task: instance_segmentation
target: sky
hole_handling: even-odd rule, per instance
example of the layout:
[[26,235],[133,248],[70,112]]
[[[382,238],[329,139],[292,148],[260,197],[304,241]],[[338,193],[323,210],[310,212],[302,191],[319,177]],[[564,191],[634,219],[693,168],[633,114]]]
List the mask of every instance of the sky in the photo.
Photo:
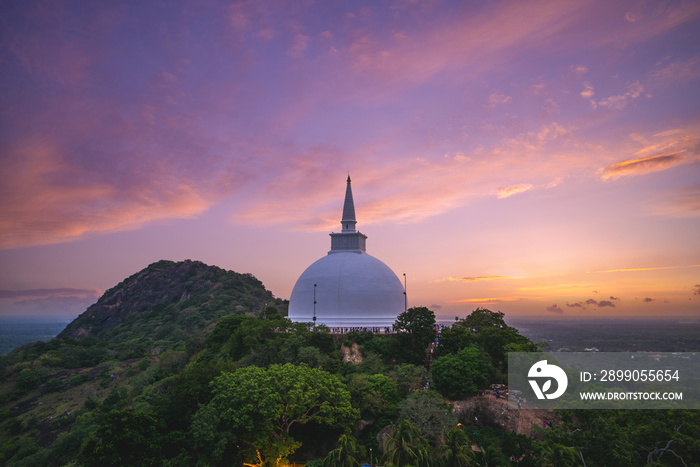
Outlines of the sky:
[[219,1],[9,0],[0,4],[0,316],[75,317],[107,290],[155,261],[192,259],[257,277],[277,297],[288,299],[298,275],[330,249],[329,232],[339,231],[346,177],[351,175],[359,230],[368,236],[367,251],[406,278],[408,306],[429,306],[442,320],[464,316],[479,306],[502,311],[507,317],[584,318],[700,318],[700,1],[437,1]]

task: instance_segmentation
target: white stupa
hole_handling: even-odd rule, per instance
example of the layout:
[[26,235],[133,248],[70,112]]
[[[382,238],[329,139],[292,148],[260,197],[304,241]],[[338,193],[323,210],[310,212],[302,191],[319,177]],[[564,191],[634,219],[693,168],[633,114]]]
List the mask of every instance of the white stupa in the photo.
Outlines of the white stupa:
[[351,187],[351,180],[348,176],[340,233],[331,233],[331,249],[326,256],[311,264],[301,275],[294,286],[290,299],[288,317],[294,322],[314,322],[314,316],[316,324],[324,324],[331,328],[366,327],[382,329],[393,325],[397,317],[405,309],[405,299],[404,288],[395,273],[381,261],[366,253],[366,236],[356,230],[356,219]]

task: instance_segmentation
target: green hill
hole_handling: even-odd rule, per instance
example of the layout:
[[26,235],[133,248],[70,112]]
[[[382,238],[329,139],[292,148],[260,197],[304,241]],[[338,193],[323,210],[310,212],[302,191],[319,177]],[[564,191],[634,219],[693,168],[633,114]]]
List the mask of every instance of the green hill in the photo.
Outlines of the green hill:
[[187,260],[182,262],[160,261],[131,276],[113,288],[105,292],[100,299],[65,328],[57,338],[83,339],[89,337],[108,342],[112,348],[128,348],[131,354],[146,351],[156,352],[182,345],[188,338],[196,335],[223,316],[233,314],[255,313],[272,304],[282,305],[254,276],[225,270],[196,261]]

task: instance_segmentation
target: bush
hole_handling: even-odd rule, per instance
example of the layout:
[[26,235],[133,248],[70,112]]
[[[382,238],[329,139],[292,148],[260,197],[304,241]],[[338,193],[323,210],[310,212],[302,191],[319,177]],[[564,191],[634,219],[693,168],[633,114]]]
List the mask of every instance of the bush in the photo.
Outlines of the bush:
[[458,400],[474,395],[477,389],[487,384],[494,370],[487,353],[476,347],[468,347],[461,350],[456,354],[449,354],[436,359],[433,364],[432,371],[432,378],[436,390],[449,399]]

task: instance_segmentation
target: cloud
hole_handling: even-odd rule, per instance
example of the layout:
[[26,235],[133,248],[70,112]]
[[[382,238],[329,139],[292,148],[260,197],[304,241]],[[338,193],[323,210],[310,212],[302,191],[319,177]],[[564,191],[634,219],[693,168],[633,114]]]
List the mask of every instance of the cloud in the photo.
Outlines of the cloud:
[[658,270],[679,269],[700,267],[700,263],[696,265],[680,266],[673,266],[651,267],[627,268],[596,271],[599,273],[628,272],[636,272]]
[[[470,152],[461,151],[428,158],[394,158],[377,156],[387,152],[395,153],[397,141],[379,140],[364,146],[351,153],[348,149],[329,146],[319,146],[300,151],[295,148],[270,148],[284,154],[261,182],[257,191],[253,189],[249,192],[249,202],[233,214],[234,221],[258,225],[285,224],[285,228],[303,230],[327,230],[335,227],[338,221],[338,178],[344,179],[337,169],[343,165],[363,168],[361,175],[353,178],[353,188],[359,220],[362,224],[382,222],[415,223],[468,204],[492,192],[494,176],[519,177],[531,174],[542,181],[540,187],[551,188],[557,185],[551,183],[553,171],[543,170],[549,164],[543,157],[536,167],[523,157],[524,153],[532,155],[547,151],[549,145],[568,131],[556,123],[542,126],[539,131],[526,133],[502,141],[502,145],[486,153],[481,147]],[[503,195],[525,190],[526,185],[517,188],[504,189]],[[566,164],[556,170],[576,170]],[[581,159],[571,157],[576,165]]]
[[593,97],[595,94],[594,87],[589,83],[584,81],[583,86],[584,84],[584,88],[580,93],[580,94],[584,99],[588,100],[592,107],[595,108],[597,107],[597,104]]
[[555,304],[547,307],[546,306],[546,310],[549,312],[555,313],[556,314],[560,314],[560,315],[564,313],[564,311]]
[[700,77],[700,57],[695,56],[685,60],[678,60],[668,63],[666,63],[652,74],[652,78],[659,82],[667,85],[671,85],[675,83],[687,83]]
[[505,302],[517,301],[521,299],[518,297],[502,297],[498,298],[472,298],[466,299],[448,300],[447,303],[468,303],[491,304],[495,304]]
[[650,203],[650,214],[681,218],[700,216],[700,186],[693,186],[691,187],[681,187],[667,193],[657,200]]
[[683,151],[678,152],[654,156],[638,159],[627,160],[605,168],[602,177],[605,180],[610,179],[614,180],[622,176],[639,175],[662,171],[680,164],[684,161]]
[[498,196],[497,194],[498,199],[503,199],[519,193],[522,193],[531,190],[534,186],[530,184],[520,184],[514,185],[509,187],[498,190]]
[[[566,303],[566,306],[574,308],[580,308],[586,311],[586,305],[591,306],[595,306],[599,308],[608,307],[617,307],[612,301],[604,300],[598,301],[593,299],[589,299],[584,302]],[[611,295],[610,300],[620,300],[619,298],[613,297]]]
[[[406,17],[375,7],[375,21],[386,20],[385,28],[365,28],[369,15],[356,14],[350,34],[344,17],[320,27],[306,16],[309,6],[239,2],[222,9],[215,5],[196,13],[212,21],[207,33],[192,40],[197,24],[187,22],[193,10],[188,7],[137,6],[87,13],[50,3],[39,13],[28,7],[6,20],[9,64],[20,63],[7,74],[10,86],[3,90],[18,103],[2,114],[10,124],[0,133],[4,166],[0,178],[0,249],[72,241],[89,235],[137,228],[162,219],[194,219],[224,200],[230,200],[232,221],[260,225],[281,225],[290,229],[325,229],[337,223],[336,175],[349,167],[370,175],[357,181],[367,194],[356,200],[362,208],[362,222],[417,222],[471,203],[494,192],[494,179],[500,182],[499,198],[541,187],[554,178],[564,179],[590,164],[589,148],[574,139],[575,129],[563,122],[499,128],[486,135],[466,125],[458,147],[447,148],[422,125],[416,129],[388,111],[410,104],[413,93],[433,92],[433,77],[452,81],[450,71],[460,74],[459,86],[443,90],[466,99],[513,62],[544,54],[594,49],[610,44],[643,42],[690,20],[698,7],[669,8],[633,31],[598,27],[599,11],[584,4],[540,0],[484,9],[463,8],[443,20],[402,29]],[[485,95],[496,106],[513,103],[518,95],[511,88]],[[313,53],[316,39],[337,54]],[[548,77],[541,77],[549,86],[539,94],[554,106]],[[418,107],[404,114],[404,120],[429,113]],[[134,33],[118,42],[113,39],[126,27]],[[153,28],[148,18],[162,17],[162,28]],[[590,34],[587,25],[597,28],[592,41],[580,40]],[[447,150],[461,157],[437,161]],[[574,65],[574,73],[585,73],[583,65]],[[525,22],[533,9],[542,13]]]
[[696,284],[693,288],[693,294],[696,295],[700,295],[700,284]]
[[644,86],[638,81],[628,84],[627,91],[622,94],[611,96],[597,100],[594,98],[595,94],[594,86],[589,82],[583,82],[583,89],[580,93],[580,96],[587,100],[594,109],[601,107],[617,110],[622,110],[627,107],[629,102],[640,97],[644,92]]
[[610,300],[620,300],[620,298],[618,297],[610,296]]
[[631,23],[634,23],[642,19],[643,19],[643,17],[641,13],[632,11],[628,11],[625,15],[625,20]]
[[101,290],[93,289],[61,288],[53,289],[0,290],[0,316],[27,317],[48,317],[64,319],[72,319],[96,301],[102,294]]
[[512,97],[506,95],[502,93],[492,93],[489,97],[488,103],[483,107],[490,108],[494,108],[498,106],[510,103],[512,101]]
[[628,85],[628,90],[624,93],[620,95],[612,96],[602,99],[597,102],[597,105],[601,107],[606,107],[617,110],[621,110],[625,108],[631,100],[636,99],[644,93],[644,86],[639,83],[639,81],[636,81]]
[[488,280],[505,279],[512,279],[511,277],[499,276],[482,276],[478,277],[449,277],[432,281],[434,282],[457,281],[471,282],[478,281]]
[[643,302],[648,303],[656,300],[648,297],[643,299]]
[[639,175],[647,174],[669,169],[679,165],[700,161],[699,141],[700,137],[697,128],[675,128],[659,132],[648,138],[636,133],[629,134],[630,139],[639,145],[633,153],[633,157],[600,170],[604,180],[610,179],[614,180],[622,176]]
[[296,58],[301,58],[305,53],[308,47],[309,37],[302,34],[295,35],[289,50],[288,53],[291,57]]
[[28,145],[15,151],[24,158],[14,162],[8,171],[0,176],[5,188],[0,196],[0,248],[4,249],[30,245],[38,245],[75,240],[89,233],[117,231],[136,228],[150,221],[167,218],[191,218],[209,208],[212,203],[194,182],[183,176],[169,173],[167,166],[154,166],[148,176],[142,177],[137,176],[125,183],[118,179],[102,180],[87,173],[87,169],[71,163],[53,147],[45,145]]
[[97,298],[101,296],[102,292],[97,289],[58,288],[56,289],[37,289],[15,290],[0,290],[0,299],[8,299],[15,300],[19,299],[38,298],[74,297],[82,297]]

